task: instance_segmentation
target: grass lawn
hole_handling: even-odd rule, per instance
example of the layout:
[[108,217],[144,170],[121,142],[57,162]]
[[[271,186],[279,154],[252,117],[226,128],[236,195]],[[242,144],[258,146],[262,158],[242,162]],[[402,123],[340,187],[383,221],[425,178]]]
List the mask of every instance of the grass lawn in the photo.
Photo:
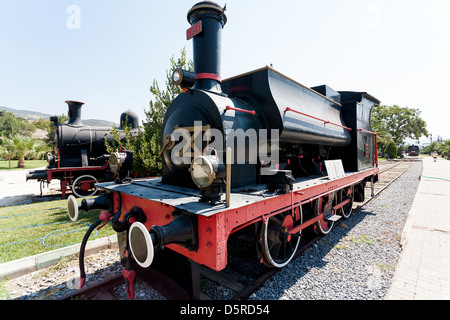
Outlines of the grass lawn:
[[[48,164],[46,160],[26,160],[25,163],[25,170],[30,169],[44,167],[46,167]],[[8,160],[0,160],[0,170],[10,170],[9,168],[9,164]],[[11,160],[11,170],[13,170],[22,169],[17,167],[18,160]]]
[[[81,242],[90,224],[97,220],[100,210],[94,210],[87,213],[80,212],[80,219],[76,222],[72,222],[67,215],[67,200],[59,200],[55,201],[41,202],[20,206],[0,208],[0,263],[2,263],[45,252],[54,250],[66,246],[76,244]],[[100,230],[92,232],[90,239],[96,239],[114,234],[115,232],[109,223]],[[79,204],[82,199],[76,199]]]

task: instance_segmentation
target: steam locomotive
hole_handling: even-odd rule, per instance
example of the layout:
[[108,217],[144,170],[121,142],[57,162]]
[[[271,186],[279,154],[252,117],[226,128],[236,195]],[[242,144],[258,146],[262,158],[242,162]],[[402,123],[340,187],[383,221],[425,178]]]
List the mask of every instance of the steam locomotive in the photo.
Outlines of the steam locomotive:
[[[84,102],[72,101],[66,101],[68,108],[68,122],[64,124],[58,123],[58,117],[51,117],[50,120],[55,124],[55,134],[54,141],[55,155],[48,153],[47,158],[48,166],[43,170],[36,170],[28,172],[26,176],[26,180],[38,180],[41,184],[41,194],[43,183],[49,183],[54,179],[59,179],[63,198],[65,197],[67,186],[71,186],[73,193],[78,197],[88,197],[94,195],[98,189],[94,184],[99,182],[110,181],[113,179],[109,169],[109,156],[105,143],[105,138],[110,144],[114,140],[111,132],[111,128],[105,127],[96,127],[84,125],[81,119],[81,112]],[[131,134],[135,136],[138,132],[139,122],[138,116],[133,111],[129,110],[122,113],[120,119],[121,126],[118,129],[122,138],[124,138],[123,125],[131,126]]]
[[409,156],[417,156],[419,155],[419,151],[420,151],[418,146],[414,145],[410,145],[412,146],[409,146],[407,152]]
[[[282,268],[290,262],[299,246],[302,233],[306,229],[321,234],[329,233],[337,220],[351,216],[353,202],[363,201],[365,184],[377,182],[379,173],[376,146],[376,133],[371,131],[370,118],[371,109],[381,102],[366,92],[336,91],[325,85],[309,88],[284,75],[269,66],[224,80],[220,76],[220,60],[221,32],[227,22],[226,10],[212,1],[203,1],[194,5],[186,16],[191,26],[187,32],[187,39],[193,39],[194,72],[178,69],[174,70],[172,80],[184,89],[167,110],[163,124],[161,147],[163,170],[161,178],[141,179],[129,179],[132,152],[119,152],[110,158],[110,165],[119,182],[96,184],[104,194],[94,199],[84,199],[79,205],[72,196],[68,201],[68,212],[71,219],[76,220],[80,210],[103,209],[101,216],[85,235],[80,251],[81,287],[85,277],[83,261],[84,248],[91,232],[100,224],[110,221],[118,234],[119,244],[129,296],[133,299],[132,288],[136,270],[152,267],[179,278],[183,270],[187,270],[183,280],[192,275],[196,265],[202,265],[217,271],[223,270],[227,266],[228,244],[231,239],[252,239],[258,260],[270,267]],[[193,280],[185,287],[193,289]]]

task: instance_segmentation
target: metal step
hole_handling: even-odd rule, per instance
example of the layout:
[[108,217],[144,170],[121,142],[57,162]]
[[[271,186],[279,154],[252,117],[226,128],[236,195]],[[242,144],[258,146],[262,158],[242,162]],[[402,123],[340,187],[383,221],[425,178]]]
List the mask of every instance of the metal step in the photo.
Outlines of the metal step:
[[335,222],[342,218],[342,216],[338,215],[334,214],[336,215],[332,215],[326,218],[327,221],[330,221]]

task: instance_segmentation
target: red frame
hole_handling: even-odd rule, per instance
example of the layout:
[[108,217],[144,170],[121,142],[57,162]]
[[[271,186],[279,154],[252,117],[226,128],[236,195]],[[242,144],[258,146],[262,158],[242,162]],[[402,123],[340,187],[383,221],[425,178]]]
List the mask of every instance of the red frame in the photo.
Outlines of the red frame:
[[[198,251],[190,251],[186,248],[176,244],[168,244],[167,247],[197,262],[217,271],[223,270],[227,263],[227,245],[228,237],[233,233],[245,227],[260,221],[265,222],[272,216],[290,210],[294,211],[299,206],[313,201],[338,190],[355,185],[379,173],[379,168],[375,167],[361,172],[352,173],[345,177],[309,187],[308,188],[271,198],[263,198],[259,201],[239,208],[226,209],[211,216],[198,215]],[[132,207],[138,206],[146,212],[147,220],[145,225],[148,230],[154,225],[162,226],[170,223],[173,219],[171,213],[176,209],[170,205],[127,194],[122,192],[120,201],[122,206],[122,218],[125,213],[130,211]],[[322,213],[289,231],[292,235],[303,229],[324,218]],[[334,206],[335,210],[346,204],[345,201]],[[118,209],[119,198],[115,197],[115,208]]]
[[79,167],[68,167],[64,168],[60,167],[50,169],[46,168],[47,178],[48,182],[52,181],[54,174],[62,173],[62,176],[58,177],[60,181],[60,185],[63,198],[66,194],[66,189],[67,185],[69,185],[73,182],[74,176],[73,172],[80,173],[76,176],[80,176],[84,174],[84,170],[86,173],[90,173],[94,171],[104,171],[108,170],[109,162],[107,161],[104,166]]

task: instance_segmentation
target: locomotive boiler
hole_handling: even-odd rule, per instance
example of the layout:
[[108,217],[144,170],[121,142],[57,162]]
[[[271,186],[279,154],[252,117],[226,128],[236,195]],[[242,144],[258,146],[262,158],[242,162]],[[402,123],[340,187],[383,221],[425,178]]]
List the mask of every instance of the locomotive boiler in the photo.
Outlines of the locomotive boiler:
[[[182,271],[180,259],[189,264],[199,264],[218,271],[227,267],[228,241],[242,238],[253,239],[256,259],[267,266],[281,268],[290,262],[299,246],[302,232],[307,229],[323,235],[329,233],[337,220],[351,216],[353,201],[363,201],[365,185],[378,181],[378,160],[376,154],[376,133],[372,132],[370,124],[370,111],[381,102],[366,92],[336,91],[325,85],[309,88],[269,67],[265,67],[223,80],[220,75],[220,51],[222,30],[227,22],[226,10],[212,1],[201,1],[189,10],[187,17],[190,27],[187,32],[187,39],[193,39],[194,72],[175,69],[171,79],[184,89],[168,108],[163,122],[161,148],[163,170],[161,178],[125,180],[121,183],[108,183],[96,184],[104,192],[100,197],[78,203],[70,196],[67,209],[71,219],[76,220],[80,210],[103,209],[102,215],[86,235],[81,249],[81,253],[90,234],[97,225],[110,220],[118,234],[121,256],[126,267],[123,273],[131,292],[134,275],[133,268],[157,268],[165,272],[176,268],[171,274],[177,278]],[[126,153],[121,153],[111,164],[116,175],[127,176]],[[83,262],[80,258],[81,278],[85,277]]]
[[[90,126],[83,124],[81,117],[83,102],[73,101],[66,101],[68,108],[68,122],[64,124],[58,123],[57,117],[51,117],[50,120],[54,123],[55,127],[54,148],[55,154],[47,154],[48,165],[45,170],[38,170],[27,172],[26,180],[37,180],[41,182],[41,189],[44,182],[48,183],[53,179],[59,179],[61,184],[62,196],[65,197],[66,186],[71,186],[73,193],[79,197],[85,197],[93,195],[98,190],[94,183],[105,181],[109,181],[113,178],[110,173],[108,163],[109,155],[106,148],[105,139],[110,144],[114,139],[111,133],[111,128],[103,127]],[[137,115],[131,110],[127,110],[121,114],[119,131],[122,139],[124,138],[123,127],[125,125],[129,126],[133,135],[137,134],[139,125],[139,120]]]

